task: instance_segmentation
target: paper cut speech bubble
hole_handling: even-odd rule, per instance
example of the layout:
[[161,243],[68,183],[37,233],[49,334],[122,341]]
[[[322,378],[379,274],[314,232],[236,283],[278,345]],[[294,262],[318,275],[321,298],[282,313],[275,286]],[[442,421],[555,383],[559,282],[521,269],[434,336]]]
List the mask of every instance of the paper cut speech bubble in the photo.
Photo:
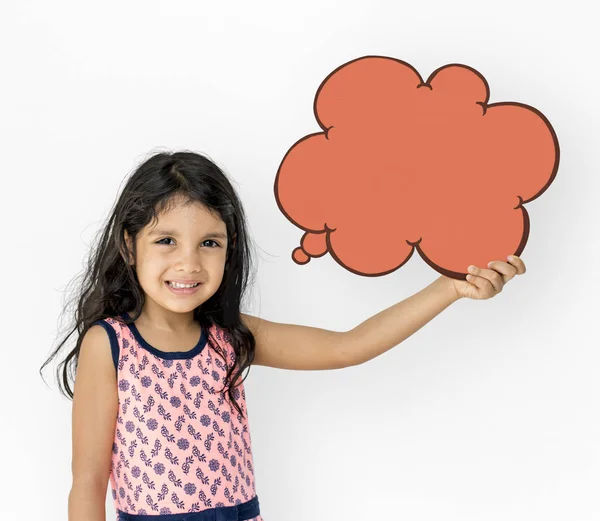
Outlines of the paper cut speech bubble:
[[307,135],[292,146],[280,163],[275,182],[275,195],[280,210],[294,224],[305,231],[291,258],[300,265],[328,252],[342,267],[363,276],[379,276],[391,273],[406,263],[415,251],[438,273],[463,280],[471,263],[485,268],[490,260],[505,260],[508,255],[521,255],[529,236],[529,217],[524,205],[540,196],[555,179],[559,161],[559,144],[552,126],[542,113],[530,106],[515,102],[489,103],[489,86],[483,75],[467,65],[449,64],[434,71],[425,83],[411,64],[384,56],[364,56],[338,67],[322,82],[315,96],[314,114],[323,132]]

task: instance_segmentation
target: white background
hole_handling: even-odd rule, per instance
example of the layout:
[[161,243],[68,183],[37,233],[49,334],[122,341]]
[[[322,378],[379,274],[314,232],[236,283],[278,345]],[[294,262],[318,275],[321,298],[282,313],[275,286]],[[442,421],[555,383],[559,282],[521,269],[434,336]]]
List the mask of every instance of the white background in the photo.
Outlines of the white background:
[[[246,382],[258,493],[265,521],[344,520],[600,520],[600,406],[598,321],[600,218],[598,199],[599,87],[597,19],[584,2],[445,2],[342,1],[262,2],[50,2],[22,0],[4,3],[0,23],[1,74],[0,109],[3,310],[2,314],[1,519],[65,520],[71,480],[71,402],[59,395],[52,365],[41,379],[37,371],[55,344],[66,286],[81,270],[91,239],[102,225],[126,176],[152,152],[184,148],[207,154],[236,181],[260,255],[258,277],[248,310],[270,320],[346,330],[425,287],[439,276],[416,255],[399,271],[381,278],[359,277],[344,270],[328,255],[299,267],[289,258],[302,234],[278,210],[272,189],[276,171],[288,148],[306,134],[320,131],[311,109],[320,81],[339,65],[363,55],[386,55],[410,62],[425,79],[436,68],[452,62],[468,64],[483,74],[491,86],[490,102],[516,101],[532,105],[549,118],[560,140],[561,158],[559,173],[547,192],[527,206],[531,221],[530,237],[522,257],[529,269],[490,301],[460,300],[399,346],[362,366],[336,371],[298,372],[254,366]],[[107,520],[115,519],[111,496],[107,494]]]

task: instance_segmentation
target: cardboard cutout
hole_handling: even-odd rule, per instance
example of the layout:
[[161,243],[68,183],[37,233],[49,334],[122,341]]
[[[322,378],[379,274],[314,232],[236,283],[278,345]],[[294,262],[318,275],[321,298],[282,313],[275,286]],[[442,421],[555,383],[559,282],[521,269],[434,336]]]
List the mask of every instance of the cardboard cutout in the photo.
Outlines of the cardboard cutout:
[[291,258],[300,265],[329,253],[341,266],[358,275],[381,276],[395,271],[408,261],[415,250],[437,273],[464,280],[470,264],[486,268],[490,260],[505,260],[508,255],[522,255],[529,235],[529,217],[524,205],[540,196],[555,178],[559,161],[559,145],[552,126],[542,113],[530,106],[514,102],[488,104],[490,89],[483,75],[467,65],[450,64],[435,70],[425,82],[410,64],[390,57],[366,56],[341,65],[322,82],[315,96],[314,114],[323,132],[307,135],[293,145],[282,160],[275,181],[275,196],[282,214],[305,232]]

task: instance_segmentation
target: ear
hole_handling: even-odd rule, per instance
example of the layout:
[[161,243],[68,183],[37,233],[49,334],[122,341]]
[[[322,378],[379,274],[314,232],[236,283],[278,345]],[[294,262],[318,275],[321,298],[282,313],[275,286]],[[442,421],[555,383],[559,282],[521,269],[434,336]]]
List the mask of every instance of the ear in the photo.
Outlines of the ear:
[[120,252],[122,257],[128,264],[133,265],[134,263],[132,253],[133,248],[132,247],[132,242],[131,238],[127,232],[128,231],[124,231],[124,238],[126,245],[127,251],[125,252],[121,250]]
[[230,260],[232,251],[235,246],[237,237],[237,233],[234,233],[228,247],[226,264],[228,264]]

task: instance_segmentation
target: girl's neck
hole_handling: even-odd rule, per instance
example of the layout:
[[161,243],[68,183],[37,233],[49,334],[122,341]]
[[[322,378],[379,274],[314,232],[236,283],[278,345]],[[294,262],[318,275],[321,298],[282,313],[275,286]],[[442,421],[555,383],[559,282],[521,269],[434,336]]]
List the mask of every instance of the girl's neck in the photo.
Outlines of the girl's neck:
[[166,310],[164,308],[158,309],[153,309],[145,305],[140,317],[135,321],[143,326],[146,324],[157,330],[167,333],[171,333],[191,330],[197,328],[197,322],[195,321],[193,312],[178,313]]

